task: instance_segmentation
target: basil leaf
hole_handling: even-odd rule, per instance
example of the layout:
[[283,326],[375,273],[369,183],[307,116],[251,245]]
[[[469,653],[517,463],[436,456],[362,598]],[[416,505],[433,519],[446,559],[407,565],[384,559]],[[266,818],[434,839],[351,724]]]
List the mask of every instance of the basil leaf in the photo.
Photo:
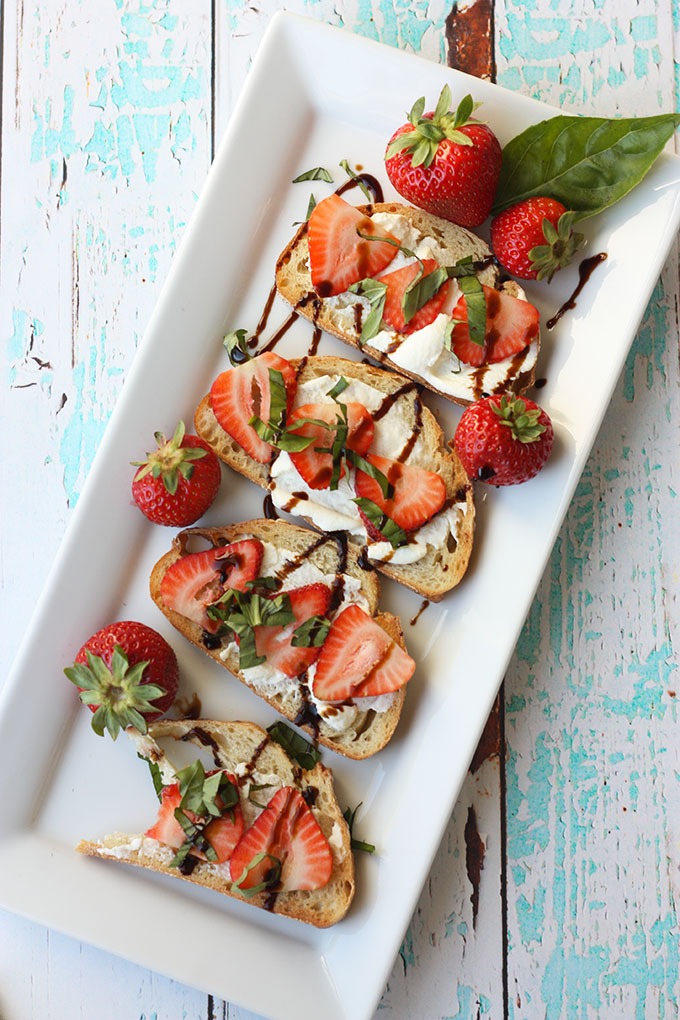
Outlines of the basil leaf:
[[465,276],[458,281],[465,300],[468,319],[467,323],[470,340],[474,343],[483,346],[485,342],[486,332],[486,301],[481,282],[474,276]]
[[291,642],[293,646],[298,647],[314,648],[321,647],[326,639],[330,628],[330,622],[326,616],[316,615],[309,618],[297,627],[294,632]]
[[366,497],[356,497],[354,501],[371,523],[391,546],[396,549],[408,544],[408,538],[405,531],[382,511],[378,505]]
[[[248,332],[244,329],[237,329],[226,334],[223,339],[223,343],[232,364],[242,363],[244,359],[251,360],[253,356],[250,352],[248,341]],[[236,361],[233,355],[237,350],[241,356],[236,355]]]
[[293,179],[292,183],[321,180],[329,183],[333,183],[333,178],[328,170],[323,167],[316,167],[302,173]]
[[255,431],[259,437],[273,446],[285,425],[287,408],[287,397],[284,379],[282,373],[278,370],[270,368],[268,372],[270,388],[270,411],[269,418],[266,422],[256,415],[252,416],[249,420],[249,424]]
[[339,164],[342,169],[344,169],[347,174],[359,187],[369,203],[373,203],[374,199],[372,194],[362,178],[351,169],[347,160],[343,159]]
[[298,762],[303,769],[307,770],[313,768],[317,762],[322,759],[319,750],[283,722],[275,722],[266,729],[270,737],[284,749],[290,758]]
[[308,204],[305,216],[305,221],[306,223],[309,219],[317,204],[316,198],[312,192],[309,198]]
[[532,126],[511,140],[504,148],[501,172],[493,210],[494,215],[506,208],[532,196],[549,195],[583,218],[599,213],[623,197],[643,179],[680,123],[680,114],[665,114],[650,117],[613,119],[559,115]]
[[410,322],[414,315],[434,296],[449,278],[446,268],[439,267],[427,275],[423,275],[422,270],[406,288],[402,300],[402,309],[405,323]]
[[353,835],[353,828],[356,814],[362,802],[353,809],[348,808],[343,812],[343,816],[348,826],[350,837],[351,848],[354,850],[359,850],[370,853],[374,853],[376,849],[375,845],[356,839]]
[[138,758],[146,761],[153,781],[154,789],[160,802],[162,796],[162,792],[164,785],[161,774],[161,770],[157,763],[141,754],[137,754]]
[[393,488],[387,477],[379,469],[369,462],[355,451],[349,450],[348,452],[348,458],[354,467],[362,471],[370,477],[377,481],[381,489],[382,494],[386,499],[391,498],[393,492]]
[[257,653],[255,634],[253,630],[249,629],[242,632],[239,636],[239,669],[244,670],[252,668],[262,664],[266,661],[266,657]]
[[341,395],[349,386],[349,382],[345,377],[341,376],[333,387],[328,391],[327,395],[331,397],[333,400],[337,400],[337,397]]
[[[249,864],[245,866],[241,875],[233,884],[245,898],[250,898],[279,884],[282,867],[282,861],[268,852],[260,852],[253,857]],[[241,886],[251,871],[265,860],[271,861],[271,866],[265,874],[264,881],[244,890]]]
[[387,285],[370,277],[350,285],[349,290],[366,298],[369,302],[370,310],[368,315],[363,322],[359,343],[363,344],[374,337],[380,332],[387,291]]
[[243,670],[260,664],[266,660],[257,654],[254,628],[258,626],[279,626],[284,627],[295,621],[288,596],[284,593],[273,598],[263,596],[252,590],[245,592],[228,589],[217,602],[210,605],[207,611],[210,618],[222,621],[239,640],[239,668]]

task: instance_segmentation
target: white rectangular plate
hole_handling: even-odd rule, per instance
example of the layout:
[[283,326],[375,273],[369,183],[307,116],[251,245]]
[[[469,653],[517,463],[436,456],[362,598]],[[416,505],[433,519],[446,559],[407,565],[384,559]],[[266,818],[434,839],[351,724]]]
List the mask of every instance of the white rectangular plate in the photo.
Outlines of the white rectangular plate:
[[[155,429],[172,430],[180,416],[190,423],[194,407],[217,373],[228,366],[220,339],[229,328],[254,329],[272,283],[275,259],[305,214],[310,189],[320,198],[333,186],[290,183],[295,175],[317,164],[335,168],[343,157],[384,179],[382,158],[386,140],[418,95],[433,103],[447,81],[456,99],[471,91],[502,142],[556,111],[481,81],[335,29],[286,14],[272,21],[114,415],[0,705],[0,772],[5,778],[0,828],[0,905],[277,1020],[315,1014],[331,1020],[361,1020],[372,1016],[623,363],[679,224],[680,163],[664,155],[633,194],[586,226],[590,251],[609,253],[572,313],[545,337],[539,373],[547,382],[539,397],[557,427],[555,452],[544,472],[526,486],[489,492],[479,503],[477,541],[468,577],[440,605],[428,607],[412,625],[422,600],[386,581],[384,605],[402,616],[409,648],[419,662],[397,736],[375,759],[353,763],[326,752],[343,805],[362,805],[356,833],[378,845],[377,855],[358,860],[358,893],[349,917],[323,933],[170,879],[78,856],[72,848],[80,838],[146,828],[155,814],[153,791],[127,740],[98,740],[62,671],[86,636],[114,619],[137,618],[161,630],[177,650],[183,675],[182,695],[198,692],[204,717],[273,721],[271,709],[177,636],[147,597],[147,580],[152,565],[170,544],[171,532],[149,525],[129,501],[130,462],[148,447]],[[226,470],[220,496],[206,522],[217,524],[262,516],[262,492]],[[575,269],[545,288],[527,289],[547,320],[573,287]],[[298,321],[280,346],[282,354],[303,354],[311,341],[311,324]],[[435,402],[449,436],[459,416],[457,409]],[[350,356],[349,349],[327,338],[320,351]],[[288,312],[277,302],[270,319],[273,328]],[[512,580],[511,600],[502,585]]]

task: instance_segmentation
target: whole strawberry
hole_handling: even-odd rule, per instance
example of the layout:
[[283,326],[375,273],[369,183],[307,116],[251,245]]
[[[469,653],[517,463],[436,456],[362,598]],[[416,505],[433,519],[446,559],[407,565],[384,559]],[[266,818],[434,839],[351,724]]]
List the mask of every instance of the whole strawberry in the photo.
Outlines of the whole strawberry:
[[490,228],[491,245],[498,262],[511,274],[523,279],[551,280],[555,272],[569,264],[575,252],[583,242],[583,235],[573,232],[574,214],[558,201],[548,197],[532,197],[506,209],[493,219]]
[[145,462],[132,462],[141,469],[135,474],[132,484],[132,493],[134,501],[147,518],[157,524],[176,527],[182,527],[192,524],[202,516],[212,503],[217,494],[221,479],[221,471],[218,458],[203,440],[193,435],[186,435],[184,423],[180,421],[170,441],[160,432],[155,433],[158,449],[148,454]]
[[145,734],[148,722],[160,718],[171,706],[176,696],[179,683],[179,667],[174,651],[161,635],[146,625],[133,621],[120,621],[109,625],[91,636],[80,649],[75,658],[74,665],[63,670],[66,675],[79,689],[81,701],[93,711],[92,727],[101,737],[106,729],[114,740],[121,729],[132,726]]
[[469,95],[462,99],[455,113],[451,111],[451,93],[448,86],[444,86],[434,112],[424,113],[425,98],[421,97],[411,109],[408,121],[397,130],[389,142],[385,156],[387,175],[398,193],[413,204],[429,212],[466,227],[476,227],[484,221],[491,211],[501,166],[501,147],[493,132],[485,125],[470,118],[476,106]]
[[466,408],[462,415],[454,436],[453,444],[469,477],[497,486],[517,484],[534,477],[542,468],[550,455],[553,444],[553,426],[547,413],[531,400],[506,395],[493,395],[478,401]]

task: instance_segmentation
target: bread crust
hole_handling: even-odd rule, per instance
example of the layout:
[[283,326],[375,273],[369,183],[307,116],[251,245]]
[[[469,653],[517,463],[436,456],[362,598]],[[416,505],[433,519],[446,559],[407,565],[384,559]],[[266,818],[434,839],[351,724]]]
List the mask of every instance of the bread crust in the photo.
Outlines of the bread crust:
[[[398,394],[414,430],[418,429],[429,455],[427,467],[441,476],[446,487],[446,505],[465,503],[465,513],[460,515],[458,534],[454,544],[445,548],[429,548],[425,558],[411,564],[393,564],[389,562],[371,562],[376,570],[414,591],[425,599],[436,602],[460,582],[468,566],[474,539],[475,515],[472,485],[454,449],[446,446],[444,435],[434,415],[421,401],[418,388],[402,375],[369,364],[331,356],[315,356],[290,360],[296,371],[299,384],[324,375],[339,375],[359,380],[389,396]],[[251,481],[265,489],[270,487],[270,466],[256,462],[221,428],[212,410],[210,398],[207,394],[197,408],[194,420],[195,430],[210,446],[221,460]],[[314,527],[314,521],[305,515],[302,504],[297,504],[294,512]]]
[[239,668],[237,650],[206,647],[201,627],[164,604],[161,593],[162,579],[169,567],[180,558],[197,539],[212,547],[219,547],[246,537],[254,537],[304,557],[325,573],[345,574],[359,581],[371,615],[401,647],[406,648],[400,620],[392,614],[378,612],[379,582],[374,572],[365,570],[360,566],[358,553],[346,544],[341,536],[320,536],[306,528],[279,520],[258,519],[239,524],[215,528],[189,528],[179,533],[174,540],[172,547],[155,565],[150,575],[150,594],[159,609],[183,636],[265,701],[277,712],[304,730],[319,743],[349,758],[362,759],[377,753],[391,738],[400,718],[406,694],[405,687],[395,692],[387,710],[378,713],[372,709],[360,715],[356,726],[342,732],[335,731],[324,719],[313,716],[302,695],[297,701],[282,693],[268,694],[251,686]]
[[[247,900],[233,885],[228,874],[228,866],[199,861],[190,874],[185,874],[169,863],[174,853],[155,840],[143,840],[140,834],[115,833],[98,840],[82,840],[75,849],[82,854],[109,860],[113,859],[197,884],[264,909],[319,927],[329,927],[344,917],[352,901],[355,889],[354,864],[348,827],[336,798],[331,771],[319,762],[310,770],[302,770],[263,729],[250,721],[164,720],[149,726],[149,738],[139,738],[138,746],[149,760],[169,762],[156,741],[166,738],[191,742],[210,750],[216,767],[234,774],[243,763],[254,762],[258,773],[278,775],[283,785],[295,787],[305,797],[331,848],[333,867],[329,882],[320,890],[257,894]],[[245,792],[241,789],[242,809],[252,811]]]
[[[278,293],[297,313],[350,346],[360,350],[386,366],[410,378],[446,399],[464,406],[486,393],[510,391],[521,395],[535,382],[535,358],[532,364],[528,354],[537,355],[540,341],[536,340],[526,351],[525,357],[516,356],[504,379],[491,383],[484,371],[476,370],[475,375],[479,391],[475,398],[454,394],[436,385],[433,380],[400,363],[368,342],[362,345],[359,340],[361,329],[356,327],[357,319],[340,324],[329,301],[316,295],[311,281],[306,221],[298,229],[292,239],[279,256],[276,266],[276,284]],[[505,289],[515,297],[522,292],[513,280],[500,284],[500,275],[496,263],[483,264],[493,257],[490,249],[481,238],[462,227],[419,209],[396,202],[368,204],[359,208],[369,216],[379,213],[398,214],[406,220],[424,237],[433,237],[450,255],[448,262],[452,265],[467,255],[483,265],[477,273],[480,282],[491,287]]]

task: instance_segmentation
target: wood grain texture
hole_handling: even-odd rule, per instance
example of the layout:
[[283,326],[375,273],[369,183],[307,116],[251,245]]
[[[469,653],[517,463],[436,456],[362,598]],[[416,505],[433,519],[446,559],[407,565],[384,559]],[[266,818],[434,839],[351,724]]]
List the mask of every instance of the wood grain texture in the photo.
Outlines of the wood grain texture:
[[[678,259],[674,252],[657,286],[509,669],[502,702],[457,805],[376,1015],[387,1020],[572,1020],[665,1020],[679,1013],[678,877],[680,862],[680,802],[677,728],[680,552],[678,537]],[[2,422],[11,438],[0,458],[2,591],[0,677],[5,677],[210,164],[214,139],[221,136],[269,18],[280,3],[214,0],[104,0],[94,7],[72,0],[31,7],[18,0],[4,8],[0,304],[4,357]],[[569,109],[614,116],[677,109],[677,2],[669,0],[486,0],[405,4],[397,0],[293,0],[286,8],[452,65],[470,53],[468,26],[493,25],[494,54],[472,53],[503,86]],[[143,1020],[257,1020],[253,1014],[7,914],[0,914],[0,1017],[4,1020]]]

